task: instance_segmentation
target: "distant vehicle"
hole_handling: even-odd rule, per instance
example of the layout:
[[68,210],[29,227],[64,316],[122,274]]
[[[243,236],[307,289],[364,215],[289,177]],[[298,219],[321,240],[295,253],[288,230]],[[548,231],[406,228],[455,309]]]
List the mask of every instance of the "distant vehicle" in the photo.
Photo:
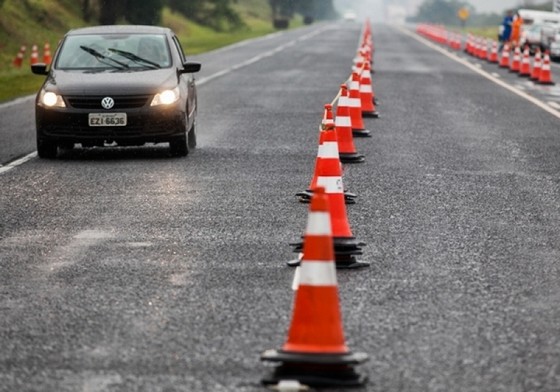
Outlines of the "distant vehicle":
[[549,51],[549,52],[551,59],[556,60],[556,61],[560,60],[560,27],[556,27],[554,31],[554,35],[552,37],[548,42],[548,47],[545,49]]
[[535,24],[532,24],[522,29],[519,45],[523,48],[528,45],[531,53],[535,52],[537,48],[541,49],[541,32],[545,24],[539,23]]
[[344,20],[349,21],[355,21],[357,18],[357,16],[355,12],[351,11],[348,11],[343,14],[343,16]]
[[104,146],[115,143],[122,146],[142,145],[148,142],[158,143],[167,142],[173,155],[184,156],[197,144],[195,130],[197,107],[197,98],[195,82],[192,74],[200,70],[201,64],[187,61],[178,38],[170,29],[161,27],[122,25],[118,26],[98,26],[71,30],[65,35],[56,52],[49,70],[45,64],[36,64],[32,66],[33,73],[47,76],[36,98],[36,136],[38,156],[42,158],[57,158],[58,147],[70,149],[79,143],[84,147]]
[[[540,29],[545,25],[560,25],[560,13],[526,9],[519,9],[518,11],[523,21],[521,32],[521,42],[523,46],[526,43],[530,45],[534,51],[537,46],[541,46],[541,40]],[[538,44],[534,42],[538,40]]]
[[560,45],[560,24],[556,25],[545,25],[541,31],[541,49],[544,51],[549,50],[551,58],[556,58],[560,55],[557,52],[557,46]]
[[560,15],[559,13],[544,11],[525,9],[519,9],[518,11],[523,20],[523,24],[526,26],[529,26],[533,24],[553,23],[560,23]]

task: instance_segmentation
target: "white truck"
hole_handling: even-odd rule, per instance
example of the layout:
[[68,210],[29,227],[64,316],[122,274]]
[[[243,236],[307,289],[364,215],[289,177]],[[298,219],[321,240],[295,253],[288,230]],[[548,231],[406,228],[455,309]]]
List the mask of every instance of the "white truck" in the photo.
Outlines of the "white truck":
[[560,13],[551,12],[527,9],[518,9],[519,14],[523,20],[520,42],[521,46],[529,45],[531,52],[538,48],[542,50],[548,50],[550,45],[550,39],[549,32],[560,26]]

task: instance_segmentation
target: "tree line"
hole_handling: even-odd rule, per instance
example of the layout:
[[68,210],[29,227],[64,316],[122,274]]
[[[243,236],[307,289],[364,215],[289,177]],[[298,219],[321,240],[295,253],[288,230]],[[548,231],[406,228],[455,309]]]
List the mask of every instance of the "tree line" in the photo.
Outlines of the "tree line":
[[[168,7],[174,12],[179,12],[189,19],[218,31],[230,31],[243,27],[243,20],[231,5],[240,0],[123,0],[119,1],[109,0],[82,0],[82,7],[84,18],[88,21],[96,20],[101,24],[115,24],[123,20],[129,23],[155,25],[160,24],[163,7]],[[269,3],[272,13],[273,24],[277,27],[288,27],[282,25],[276,26],[278,20],[287,21],[293,17],[296,12],[302,15],[307,24],[316,19],[326,19],[336,16],[331,0],[263,0]]]
[[[468,20],[469,25],[485,26],[498,25],[503,18],[503,14],[492,13],[488,14],[481,14],[477,13],[475,8],[470,4],[468,0],[424,0],[419,7],[416,16],[410,19],[411,22],[422,22],[435,23],[449,25],[459,25],[461,22],[458,17],[458,9],[465,8],[470,11],[470,16]],[[541,3],[524,6],[519,5],[517,8],[526,8],[550,11],[552,10],[552,1],[548,0],[543,0]]]

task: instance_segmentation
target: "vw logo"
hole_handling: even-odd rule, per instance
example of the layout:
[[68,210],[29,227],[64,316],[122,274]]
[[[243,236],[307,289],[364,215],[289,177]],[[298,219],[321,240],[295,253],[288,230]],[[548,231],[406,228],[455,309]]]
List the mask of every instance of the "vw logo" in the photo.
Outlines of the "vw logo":
[[108,110],[109,109],[113,108],[113,107],[115,103],[113,98],[109,97],[106,97],[102,99],[101,104],[103,108]]

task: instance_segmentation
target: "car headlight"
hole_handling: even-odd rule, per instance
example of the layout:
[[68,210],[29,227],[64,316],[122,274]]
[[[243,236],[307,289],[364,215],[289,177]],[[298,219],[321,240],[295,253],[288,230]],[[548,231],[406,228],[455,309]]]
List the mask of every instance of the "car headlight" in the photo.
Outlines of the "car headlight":
[[55,107],[62,108],[66,107],[65,103],[62,97],[62,96],[59,95],[53,92],[48,92],[44,90],[42,90],[39,98],[39,102],[43,105],[47,107]]
[[151,106],[165,105],[169,105],[174,103],[178,101],[180,97],[180,91],[178,86],[173,89],[163,91],[155,95],[151,103]]

